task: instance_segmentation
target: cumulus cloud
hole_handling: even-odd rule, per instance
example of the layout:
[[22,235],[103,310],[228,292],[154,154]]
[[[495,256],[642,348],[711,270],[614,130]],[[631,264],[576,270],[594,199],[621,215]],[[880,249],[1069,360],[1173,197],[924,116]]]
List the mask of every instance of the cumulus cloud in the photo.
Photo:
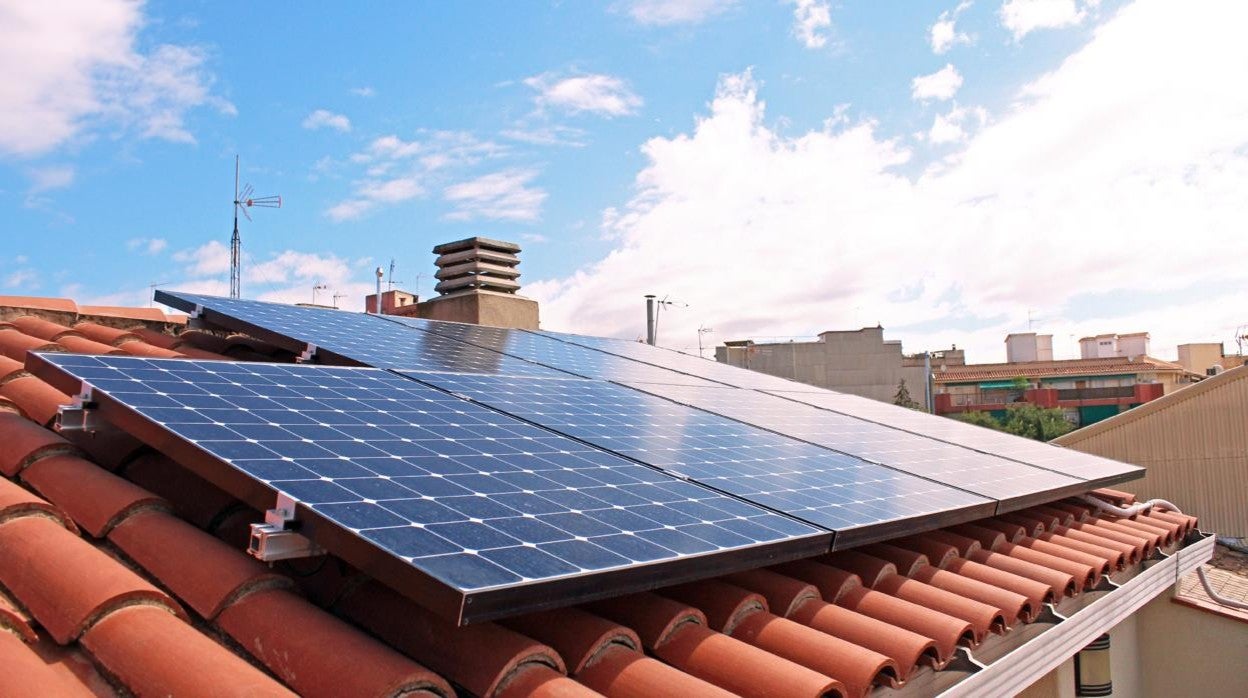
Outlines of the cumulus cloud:
[[820,48],[826,45],[828,37],[823,33],[832,26],[830,7],[828,3],[817,0],[792,0],[794,5],[794,20],[793,33],[806,48],[813,49]]
[[600,74],[589,74],[570,77],[562,77],[549,73],[528,77],[522,82],[538,92],[534,99],[539,108],[550,107],[573,114],[589,113],[610,117],[634,114],[643,104],[642,98],[634,93],[621,78]]
[[737,0],[627,0],[617,7],[629,15],[634,21],[644,25],[659,25],[694,24],[721,13],[737,4]]
[[527,186],[539,174],[534,170],[511,169],[486,175],[447,187],[443,193],[444,199],[455,204],[455,209],[445,217],[449,220],[473,220],[478,219],[530,221],[539,219],[542,205],[548,194],[540,188]]
[[952,64],[947,64],[944,68],[929,75],[915,77],[912,81],[912,98],[916,100],[925,100],[929,99],[944,100],[952,99],[963,83],[963,78]]
[[323,128],[328,128],[346,133],[351,131],[351,124],[349,118],[344,115],[335,113],[324,109],[317,109],[307,116],[302,123],[303,128],[311,130],[315,130]]
[[929,28],[929,41],[934,54],[943,54],[958,44],[967,45],[973,44],[973,38],[967,33],[958,31],[956,27],[957,17],[972,5],[971,0],[966,0],[957,5],[954,10],[942,12],[935,23]]
[[[346,296],[340,307],[358,310],[363,309],[363,298],[373,291],[368,260],[349,260],[330,253],[288,249],[275,253],[263,260],[252,260],[245,254],[241,282],[245,297],[261,300],[288,303],[307,303],[313,301],[313,286],[325,286],[315,294],[317,303],[329,304],[337,293]],[[169,286],[185,292],[228,295],[229,249],[218,241],[211,241],[198,247],[177,251],[172,257],[181,264],[184,278]],[[137,292],[123,292],[122,296],[128,298]]]
[[987,122],[988,116],[987,111],[980,107],[970,108],[956,105],[945,114],[937,114],[934,118],[933,124],[926,135],[926,139],[933,145],[941,145],[960,142],[966,140],[968,134],[967,129],[973,120],[980,128]]
[[158,254],[166,249],[168,244],[166,239],[160,238],[133,238],[127,241],[126,246],[127,250],[134,252],[138,252],[150,256]]
[[1027,34],[1038,29],[1058,28],[1080,24],[1087,16],[1088,10],[1099,5],[1099,0],[1007,0],[1000,9],[1000,17],[1003,25],[1012,33],[1014,40],[1020,40]]
[[[636,194],[603,217],[604,230],[613,240],[610,253],[568,275],[527,284],[525,293],[542,301],[545,328],[635,338],[643,331],[642,294],[671,294],[690,306],[665,313],[659,342],[675,347],[696,347],[698,325],[714,326],[721,340],[755,336],[812,336],[821,330],[883,325],[911,351],[957,344],[975,361],[1001,360],[1003,335],[1025,330],[1027,309],[1040,310],[1058,340],[1076,332],[1149,330],[1156,348],[1233,332],[1248,298],[1248,241],[1242,233],[1248,214],[1248,91],[1228,89],[1248,68],[1248,44],[1239,36],[1248,8],[1238,2],[1190,4],[1141,2],[1121,10],[1057,68],[1019,89],[1015,105],[998,114],[940,166],[915,177],[899,167],[915,157],[902,142],[882,136],[871,121],[834,121],[813,131],[789,134],[774,131],[749,74],[723,78],[707,113],[686,133],[650,139],[641,149],[646,163],[635,179]],[[1123,299],[1117,307],[1092,302],[1104,296]],[[1165,35],[1171,49],[1156,51],[1156,37]]]
[[138,34],[144,23],[141,3],[124,0],[101,0],[67,11],[57,3],[7,3],[0,11],[0,72],[6,76],[0,85],[0,152],[21,156],[44,154],[76,138],[89,137],[102,131],[180,142],[195,141],[185,122],[189,111],[209,105],[225,115],[237,113],[233,105],[211,92],[213,77],[205,67],[207,56],[199,47],[164,44],[143,53],[136,47]]

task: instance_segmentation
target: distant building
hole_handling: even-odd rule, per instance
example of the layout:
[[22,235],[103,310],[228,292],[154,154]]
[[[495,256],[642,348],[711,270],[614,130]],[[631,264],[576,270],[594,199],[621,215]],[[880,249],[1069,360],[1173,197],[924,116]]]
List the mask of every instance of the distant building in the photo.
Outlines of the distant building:
[[1077,426],[1089,425],[1160,397],[1199,380],[1203,375],[1176,364],[1148,356],[1149,340],[1147,333],[1101,335],[1080,340],[1082,359],[1052,360],[1051,335],[1011,334],[1006,339],[1008,362],[1002,363],[933,367],[936,413],[948,415],[972,411],[988,412],[999,418],[1004,417],[1010,404],[1031,403],[1042,407],[1062,409],[1068,421]]
[[1221,342],[1213,343],[1191,343],[1178,346],[1178,363],[1189,371],[1209,376],[1213,376],[1230,369],[1246,364],[1246,357],[1239,355],[1226,355]]
[[[892,403],[901,380],[905,380],[912,399],[924,403],[926,381],[923,354],[905,355],[899,340],[883,340],[883,327],[871,327],[853,331],[828,331],[820,334],[814,342],[757,343],[751,340],[730,341],[716,348],[716,361],[839,391]],[[932,368],[962,365],[965,361],[963,350],[952,348],[931,353]]]

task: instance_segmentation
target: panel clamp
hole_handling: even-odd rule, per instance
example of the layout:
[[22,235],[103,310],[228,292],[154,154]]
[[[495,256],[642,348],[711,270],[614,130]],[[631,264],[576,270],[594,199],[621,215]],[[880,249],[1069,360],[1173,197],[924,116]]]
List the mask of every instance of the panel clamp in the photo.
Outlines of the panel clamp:
[[92,386],[83,381],[79,394],[75,396],[71,404],[58,406],[53,429],[60,433],[80,433],[91,434],[110,428],[108,422],[100,418],[97,410],[98,406],[94,399]]
[[326,550],[296,531],[298,523],[295,519],[295,510],[297,501],[285,493],[278,492],[275,508],[266,511],[264,523],[254,523],[250,525],[250,533],[248,553],[261,561],[270,562],[287,559],[312,557],[326,554]]

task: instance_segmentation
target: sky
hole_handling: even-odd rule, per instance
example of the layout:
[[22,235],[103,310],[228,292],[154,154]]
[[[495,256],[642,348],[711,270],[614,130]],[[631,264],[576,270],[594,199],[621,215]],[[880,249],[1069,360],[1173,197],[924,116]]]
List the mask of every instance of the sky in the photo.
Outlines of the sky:
[[430,297],[435,244],[478,235],[521,243],[522,294],[540,301],[544,329],[633,338],[645,336],[644,294],[669,300],[660,314],[659,344],[688,351],[729,340],[802,341],[824,331],[880,325],[910,353],[958,345],[972,362],[1003,361],[1006,333],[1052,333],[1058,358],[1073,358],[1082,335],[1149,331],[1155,356],[1173,358],[1181,342],[1225,342],[1248,332],[1248,62],[1248,3],[1231,0],[987,0],[890,3],[818,0],[643,0],[445,3],[37,2],[0,2],[0,295],[72,297],[82,304],[147,305],[153,288],[227,294],[235,155],[257,195],[280,194],[282,209],[256,209],[243,221],[243,297],[361,309],[377,268],[394,262],[396,287]]

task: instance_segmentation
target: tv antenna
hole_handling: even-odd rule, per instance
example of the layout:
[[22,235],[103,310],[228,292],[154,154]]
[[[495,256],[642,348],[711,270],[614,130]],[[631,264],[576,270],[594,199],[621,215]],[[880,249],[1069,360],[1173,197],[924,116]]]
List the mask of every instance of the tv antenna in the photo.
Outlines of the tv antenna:
[[241,294],[241,242],[238,217],[240,210],[248,221],[252,221],[247,209],[254,207],[273,208],[281,208],[281,195],[255,197],[253,187],[247,183],[240,191],[239,184],[239,156],[236,154],[235,181],[235,190],[233,203],[234,223],[231,244],[231,259],[230,298],[239,298]]
[[387,277],[388,291],[392,291],[396,284],[401,284],[404,282],[398,281],[396,282],[393,278],[396,265],[395,259],[391,258],[389,266],[388,279]]
[[318,291],[326,290],[329,288],[327,284],[321,283],[315,283],[312,288],[312,304],[316,305]]
[[702,326],[700,326],[697,331],[698,335],[698,343],[699,357],[703,359],[703,336],[714,332],[713,328]]
[[348,294],[335,292],[333,295],[333,307],[338,310],[338,303],[339,299],[344,298],[348,296]]

